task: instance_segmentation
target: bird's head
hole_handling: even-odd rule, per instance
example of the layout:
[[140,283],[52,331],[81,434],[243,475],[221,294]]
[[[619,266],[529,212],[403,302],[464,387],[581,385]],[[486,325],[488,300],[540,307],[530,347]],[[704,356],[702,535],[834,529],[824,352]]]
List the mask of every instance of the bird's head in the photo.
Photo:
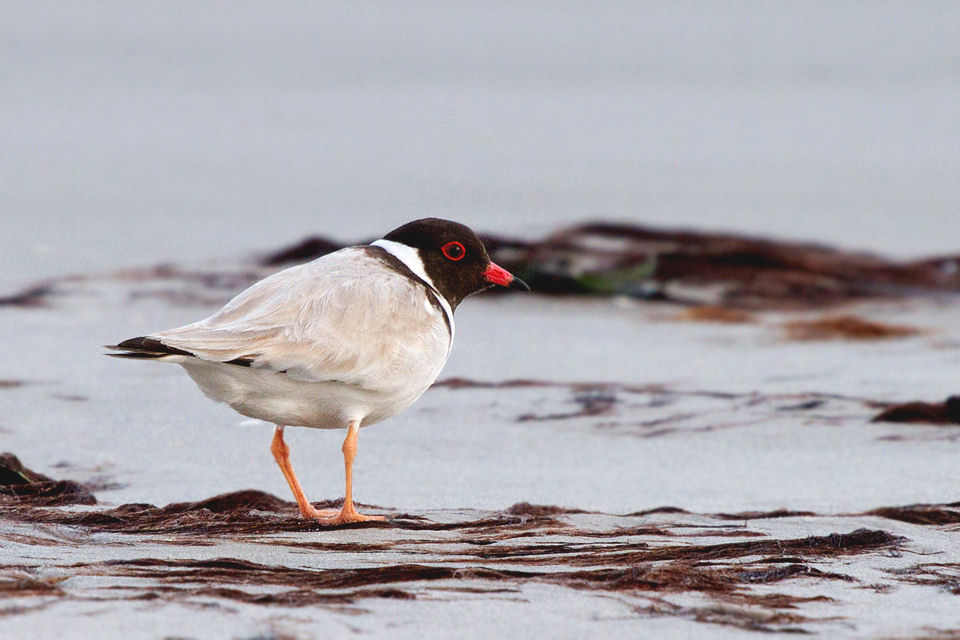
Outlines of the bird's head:
[[[463,224],[436,218],[425,218],[410,222],[393,230],[374,244],[381,246],[402,260],[416,273],[420,264],[428,280],[446,299],[453,309],[467,296],[495,285],[511,288],[529,290],[528,284],[492,262],[482,242],[475,232]],[[420,262],[412,264],[415,258]]]

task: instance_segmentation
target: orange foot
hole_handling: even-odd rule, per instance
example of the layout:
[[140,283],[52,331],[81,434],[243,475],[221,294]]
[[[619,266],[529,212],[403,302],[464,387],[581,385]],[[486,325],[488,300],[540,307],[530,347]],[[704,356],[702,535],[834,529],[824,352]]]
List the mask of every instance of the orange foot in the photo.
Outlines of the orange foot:
[[383,516],[371,515],[363,515],[356,511],[352,503],[347,503],[338,512],[334,510],[329,510],[317,511],[315,518],[319,523],[326,526],[369,521],[383,521],[387,519]]
[[359,514],[352,503],[346,504],[340,509],[326,509],[318,510],[308,503],[301,511],[302,518],[315,520],[321,524],[329,526],[350,523],[370,521],[382,521],[386,520],[386,516],[378,516]]

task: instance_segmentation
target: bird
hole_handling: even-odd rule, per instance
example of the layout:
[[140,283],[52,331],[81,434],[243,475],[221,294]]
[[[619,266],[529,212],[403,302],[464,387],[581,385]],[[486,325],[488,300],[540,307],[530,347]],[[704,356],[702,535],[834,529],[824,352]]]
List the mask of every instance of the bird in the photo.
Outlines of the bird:
[[[232,407],[237,413],[275,425],[270,451],[292,491],[301,516],[331,526],[385,518],[358,513],[353,502],[353,468],[360,429],[392,417],[412,405],[436,380],[449,357],[455,334],[454,311],[466,297],[494,286],[530,290],[525,281],[492,262],[479,236],[464,224],[437,218],[424,218],[402,225],[372,243],[347,247],[269,275],[240,293],[204,320],[107,345],[110,356],[179,364],[207,397]],[[291,465],[283,430],[294,426],[327,429],[348,429],[342,446],[345,474],[345,497],[340,510],[317,510],[307,499]]]

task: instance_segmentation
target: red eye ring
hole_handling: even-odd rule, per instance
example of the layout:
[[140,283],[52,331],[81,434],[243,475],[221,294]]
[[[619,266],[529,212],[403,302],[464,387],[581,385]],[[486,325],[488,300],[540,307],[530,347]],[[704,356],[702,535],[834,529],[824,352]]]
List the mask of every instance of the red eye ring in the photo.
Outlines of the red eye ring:
[[456,241],[445,244],[441,249],[443,255],[450,260],[455,261],[461,260],[465,256],[466,252],[464,245]]

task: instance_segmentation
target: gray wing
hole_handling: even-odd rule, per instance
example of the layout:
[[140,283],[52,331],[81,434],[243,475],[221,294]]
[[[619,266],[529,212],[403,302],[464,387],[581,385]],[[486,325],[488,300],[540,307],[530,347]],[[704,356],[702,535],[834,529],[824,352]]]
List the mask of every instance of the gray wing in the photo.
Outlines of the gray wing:
[[429,303],[422,286],[390,270],[373,268],[380,264],[359,248],[348,248],[272,275],[246,289],[216,313],[199,322],[146,336],[163,344],[209,361],[238,363],[279,372],[307,381],[333,381],[370,386],[423,365],[443,364],[449,351],[450,335],[441,313]]

